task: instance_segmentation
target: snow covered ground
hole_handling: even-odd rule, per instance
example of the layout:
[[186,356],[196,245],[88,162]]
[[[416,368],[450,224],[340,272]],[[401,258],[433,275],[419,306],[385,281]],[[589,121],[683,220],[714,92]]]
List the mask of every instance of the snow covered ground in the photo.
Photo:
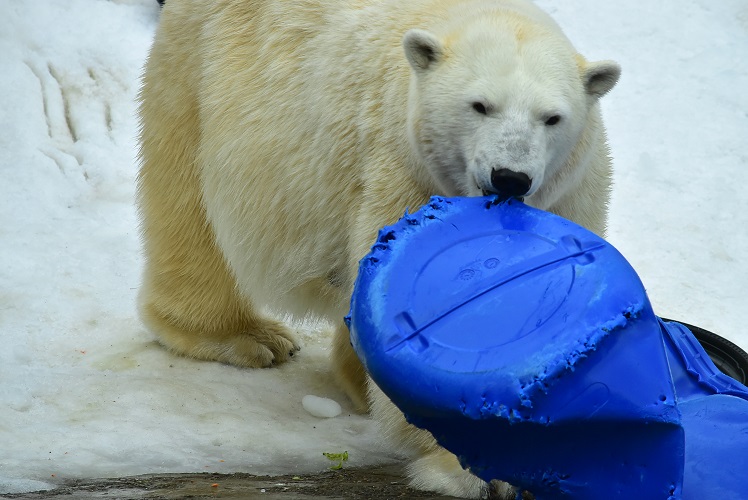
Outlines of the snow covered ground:
[[[330,464],[321,452],[349,452],[351,466],[391,460],[397,455],[382,445],[370,420],[355,414],[331,381],[326,362],[329,339],[319,326],[300,332],[304,350],[291,362],[277,369],[250,371],[173,357],[162,350],[138,322],[134,307],[141,266],[136,216],[133,204],[137,123],[133,104],[140,72],[159,16],[156,0],[0,0],[0,346],[0,493],[49,488],[63,479],[190,471],[296,473],[324,470]],[[625,68],[621,82],[603,102],[616,169],[616,183],[611,214],[610,239],[638,269],[658,313],[710,329],[748,349],[748,335],[743,316],[748,310],[748,107],[748,9],[744,0],[645,1],[581,0],[563,3],[543,0],[538,3],[556,17],[580,50],[591,59],[614,58]],[[344,412],[336,418],[318,419],[303,410],[301,400],[307,393],[332,398],[341,404]]]

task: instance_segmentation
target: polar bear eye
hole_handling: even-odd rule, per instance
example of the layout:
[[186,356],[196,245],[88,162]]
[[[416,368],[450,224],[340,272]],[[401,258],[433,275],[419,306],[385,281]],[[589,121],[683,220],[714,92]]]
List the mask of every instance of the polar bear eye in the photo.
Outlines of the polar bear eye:
[[487,109],[485,105],[483,103],[479,102],[473,102],[472,105],[473,110],[480,114],[485,115],[487,114]]
[[550,126],[551,126],[555,125],[560,122],[561,118],[559,115],[553,115],[546,119],[545,124],[545,125]]

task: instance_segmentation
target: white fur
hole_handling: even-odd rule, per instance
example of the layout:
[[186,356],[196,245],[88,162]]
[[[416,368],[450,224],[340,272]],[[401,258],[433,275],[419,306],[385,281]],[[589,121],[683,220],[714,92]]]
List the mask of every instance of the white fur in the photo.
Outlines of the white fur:
[[[139,305],[144,322],[175,353],[250,367],[265,367],[285,361],[298,347],[288,327],[260,313],[262,305],[301,316],[310,313],[337,323],[332,362],[339,380],[357,405],[367,407],[366,376],[350,346],[343,320],[359,262],[372,244],[379,228],[427,201],[431,195],[475,195],[490,187],[492,169],[503,167],[527,174],[533,180],[528,202],[571,219],[600,234],[604,233],[611,174],[606,142],[597,100],[616,83],[619,69],[613,62],[589,63],[579,56],[552,20],[527,0],[300,0],[291,4],[278,0],[167,1],[145,73],[140,112],[143,121],[139,197],[146,264]],[[461,469],[453,455],[437,447],[429,433],[409,427],[387,398],[372,389],[372,413],[417,455],[408,471],[414,486],[473,498],[486,489],[484,483]],[[549,116],[561,116],[557,125],[546,125]],[[473,109],[476,101],[486,107],[485,115]]]

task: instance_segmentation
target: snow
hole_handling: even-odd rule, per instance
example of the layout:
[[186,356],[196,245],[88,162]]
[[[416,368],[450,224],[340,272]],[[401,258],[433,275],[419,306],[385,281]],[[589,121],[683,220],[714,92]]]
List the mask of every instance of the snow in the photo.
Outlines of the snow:
[[[164,351],[138,321],[134,305],[141,271],[137,216],[133,205],[137,124],[134,113],[138,79],[160,13],[155,0],[35,0],[0,0],[0,281],[0,493],[50,488],[66,479],[196,471],[268,474],[318,472],[330,466],[322,452],[349,452],[348,467],[394,460],[398,455],[381,442],[372,421],[356,413],[332,381],[327,362],[329,337],[324,325],[310,325],[299,332],[303,351],[286,365],[268,370],[247,370],[175,357]],[[702,326],[748,348],[748,335],[742,316],[748,309],[748,197],[742,193],[748,177],[748,94],[740,90],[748,88],[748,7],[743,0],[645,1],[582,0],[562,3],[543,0],[537,3],[550,12],[588,59],[616,59],[624,69],[621,83],[602,101],[616,170],[609,238],[639,271],[658,314]],[[342,415],[322,420],[304,411],[301,400],[309,394],[341,402]]]

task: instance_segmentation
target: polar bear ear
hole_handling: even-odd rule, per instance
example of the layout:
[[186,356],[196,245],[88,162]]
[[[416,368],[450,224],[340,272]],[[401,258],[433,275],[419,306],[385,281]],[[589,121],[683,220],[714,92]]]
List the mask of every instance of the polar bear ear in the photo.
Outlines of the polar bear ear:
[[441,43],[436,36],[427,31],[419,29],[411,29],[404,35],[403,42],[403,47],[407,58],[410,64],[416,71],[428,69],[434,63],[439,61],[443,54],[443,48]]
[[583,79],[586,91],[590,95],[599,98],[611,90],[615,85],[620,77],[621,69],[619,65],[612,61],[600,61],[586,64],[583,70]]

